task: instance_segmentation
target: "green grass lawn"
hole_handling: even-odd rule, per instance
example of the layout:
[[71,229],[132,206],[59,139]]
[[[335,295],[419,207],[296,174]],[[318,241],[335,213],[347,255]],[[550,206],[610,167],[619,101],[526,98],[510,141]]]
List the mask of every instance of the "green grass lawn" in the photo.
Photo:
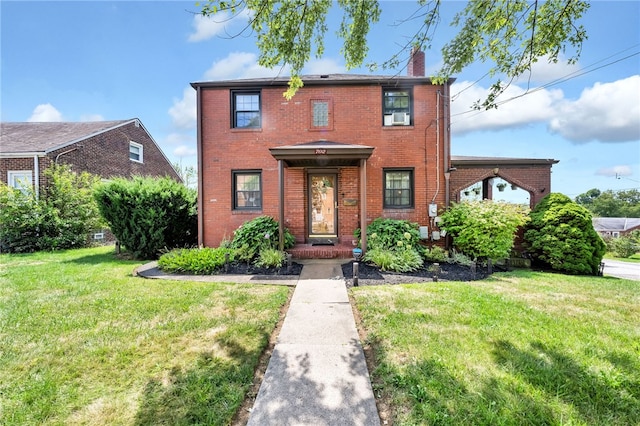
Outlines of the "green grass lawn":
[[640,425],[640,283],[613,278],[581,277],[521,271],[496,274],[488,280],[468,283],[446,282],[412,285],[353,288],[352,293],[370,344],[376,352],[376,366],[372,374],[375,392],[390,399],[396,425],[562,425]]
[[111,246],[54,253],[40,253],[24,255],[0,255],[0,425],[134,425],[229,424],[252,382],[255,366],[279,317],[280,308],[285,304],[290,290],[284,287],[153,280],[132,277],[132,270],[141,263],[117,259]]
[[611,253],[606,253],[604,257],[607,259],[615,260],[625,262],[636,263],[640,263],[640,253],[637,253],[627,258],[616,257]]

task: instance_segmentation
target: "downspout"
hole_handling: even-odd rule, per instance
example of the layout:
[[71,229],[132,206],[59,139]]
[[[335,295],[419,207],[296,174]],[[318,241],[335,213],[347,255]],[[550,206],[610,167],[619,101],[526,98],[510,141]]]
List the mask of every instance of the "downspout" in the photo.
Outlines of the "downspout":
[[82,146],[77,146],[73,148],[58,154],[55,158],[54,162],[57,166],[58,162],[60,156],[61,158],[61,156],[72,152],[76,150]]
[[451,170],[450,165],[450,146],[451,148],[450,139],[450,90],[449,83],[447,80],[444,84],[444,100],[443,105],[444,113],[444,156],[443,160],[445,173],[445,208],[448,208],[450,204],[450,174]]
[[196,89],[197,93],[197,165],[198,168],[197,201],[198,241],[198,246],[203,247],[204,231],[204,220],[203,216],[204,212],[203,206],[204,202],[203,197],[203,173],[204,175],[202,148],[202,127],[201,123],[202,119],[201,96],[201,88],[199,85]]
[[37,199],[39,199],[40,178],[39,169],[39,159],[38,155],[34,155],[34,161],[33,159],[34,167],[34,175],[35,185],[34,184],[36,200]]
[[[439,153],[440,145],[440,101],[441,93],[438,89],[436,96],[437,100],[436,104],[436,189],[432,198],[431,203],[434,203],[439,192],[440,188],[440,163],[439,165],[440,157],[440,151]],[[428,205],[427,208],[428,211]]]

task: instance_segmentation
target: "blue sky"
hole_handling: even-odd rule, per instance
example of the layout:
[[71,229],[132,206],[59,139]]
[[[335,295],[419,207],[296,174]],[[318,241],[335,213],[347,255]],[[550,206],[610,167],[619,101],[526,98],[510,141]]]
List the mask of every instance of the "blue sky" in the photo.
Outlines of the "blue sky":
[[[160,2],[142,1],[42,1],[0,1],[1,55],[0,114],[2,121],[79,121],[139,118],[171,160],[195,166],[195,93],[188,83],[195,81],[274,76],[279,70],[267,70],[257,65],[257,47],[251,34],[232,38],[247,21],[241,16],[232,20],[222,15],[209,20],[198,16],[195,1]],[[488,112],[469,112],[473,101],[482,97],[492,81],[482,77],[488,69],[485,64],[475,64],[458,75],[452,91],[452,155],[552,158],[561,161],[552,168],[552,190],[574,197],[592,188],[620,190],[640,187],[640,1],[598,1],[593,3],[582,22],[589,35],[577,65],[539,63],[527,78],[511,86],[501,99],[515,98]],[[383,61],[405,44],[420,23],[407,19],[417,7],[415,1],[382,1],[382,18],[369,35],[370,49],[367,61]],[[304,73],[346,73],[335,31],[339,17],[331,16],[324,57],[312,60]],[[445,2],[433,49],[427,52],[427,74],[437,71],[440,61],[439,47],[455,34],[448,21],[464,2]],[[347,72],[368,73],[365,67]],[[380,74],[405,73],[401,69]],[[520,97],[528,86],[531,93]]]

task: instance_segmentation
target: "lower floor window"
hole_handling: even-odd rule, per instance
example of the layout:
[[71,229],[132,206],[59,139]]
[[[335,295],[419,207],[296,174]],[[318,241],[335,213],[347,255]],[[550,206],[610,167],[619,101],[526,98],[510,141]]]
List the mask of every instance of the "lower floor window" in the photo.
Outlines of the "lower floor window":
[[414,207],[414,201],[413,192],[414,184],[413,169],[383,169],[384,189],[384,208],[410,208]]
[[26,193],[27,192],[32,189],[33,184],[32,181],[32,170],[22,170],[20,171],[8,171],[8,186],[12,187]]
[[233,180],[234,209],[238,210],[249,209],[262,209],[261,171],[251,170],[253,171],[232,171]]

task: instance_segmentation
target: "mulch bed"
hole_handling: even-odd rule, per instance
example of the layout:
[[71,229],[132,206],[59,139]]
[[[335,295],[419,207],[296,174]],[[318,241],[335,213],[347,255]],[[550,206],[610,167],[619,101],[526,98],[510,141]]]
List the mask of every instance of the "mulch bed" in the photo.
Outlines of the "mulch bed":
[[[376,266],[359,262],[358,286],[389,285],[429,282],[434,282],[434,273],[431,269],[433,263],[425,263],[422,268],[412,272],[398,273],[382,271]],[[263,268],[243,262],[235,262],[228,265],[227,271],[220,271],[219,275],[266,275],[273,276],[300,275],[303,265],[293,261],[290,271],[286,266],[279,268]],[[483,279],[490,275],[486,267],[477,266],[475,274],[470,267],[456,264],[441,263],[438,281],[471,281]],[[347,287],[353,287],[353,261],[346,261],[342,265],[342,271],[345,278]],[[501,270],[494,265],[494,271]]]
[[[426,282],[434,282],[434,273],[430,270],[433,263],[425,263],[422,268],[412,272],[402,273],[385,272],[374,266],[359,262],[358,286],[387,285],[404,284]],[[471,281],[483,279],[490,275],[486,267],[477,267],[475,273],[469,267],[457,264],[439,263],[440,272],[438,275],[438,281]],[[353,287],[353,260],[342,265],[342,270],[348,287]],[[494,264],[494,271],[498,270]]]

